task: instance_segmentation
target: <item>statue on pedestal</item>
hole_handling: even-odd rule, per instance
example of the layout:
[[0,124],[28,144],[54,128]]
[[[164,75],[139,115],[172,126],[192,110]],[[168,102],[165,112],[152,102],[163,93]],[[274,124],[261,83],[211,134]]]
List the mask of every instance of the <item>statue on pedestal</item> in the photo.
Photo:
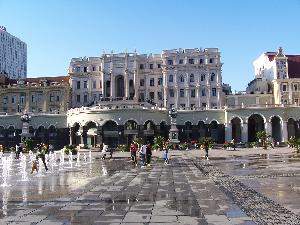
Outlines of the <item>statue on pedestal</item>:
[[169,132],[169,143],[173,144],[177,144],[181,141],[178,140],[178,130],[176,126],[176,122],[177,112],[176,108],[172,107],[169,111],[169,115],[171,119],[171,128]]

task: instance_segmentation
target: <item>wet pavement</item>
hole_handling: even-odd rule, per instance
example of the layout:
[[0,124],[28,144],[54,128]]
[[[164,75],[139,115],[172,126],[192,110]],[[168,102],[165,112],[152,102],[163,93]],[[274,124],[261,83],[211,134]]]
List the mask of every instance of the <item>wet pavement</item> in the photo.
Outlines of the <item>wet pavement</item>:
[[[98,153],[93,153],[94,159],[92,163],[83,163],[78,167],[68,168],[67,163],[63,171],[57,167],[50,173],[43,172],[44,176],[40,176],[28,174],[29,181],[22,181],[19,164],[15,160],[8,180],[9,187],[0,187],[0,224],[66,224],[131,224],[135,225],[142,224],[152,225],[159,224],[173,225],[180,224],[218,224],[222,225],[231,224],[251,225],[256,224],[300,224],[299,210],[300,206],[300,158],[290,150],[282,148],[275,151],[250,150],[241,149],[235,152],[222,150],[212,150],[210,160],[203,160],[204,152],[199,150],[185,151],[172,151],[169,166],[163,163],[161,152],[154,152],[154,158],[150,167],[142,168],[132,165],[128,157],[130,153],[116,153],[112,160],[100,160]],[[2,181],[2,169],[0,169],[0,184]]]

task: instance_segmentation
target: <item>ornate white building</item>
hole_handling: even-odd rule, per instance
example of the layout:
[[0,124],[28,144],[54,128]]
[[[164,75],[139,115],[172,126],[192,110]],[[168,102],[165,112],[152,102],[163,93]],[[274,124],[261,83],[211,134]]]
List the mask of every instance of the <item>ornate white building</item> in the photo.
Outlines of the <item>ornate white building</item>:
[[18,38],[14,36],[7,32],[5,27],[1,26],[0,27],[0,73],[9,75],[11,79],[15,79],[26,78],[27,74],[27,48],[26,43],[22,41]]
[[222,82],[220,54],[217,48],[196,49],[181,49],[165,50],[160,54],[149,54],[151,55],[132,53],[104,54],[100,57],[80,58],[72,58],[69,69],[70,83],[72,90],[72,107],[88,106],[97,103],[101,105],[111,104],[116,105],[118,101],[125,102],[129,104],[150,104],[160,107],[168,108],[173,106],[183,109],[197,109],[221,108],[224,104],[224,95],[222,91]]

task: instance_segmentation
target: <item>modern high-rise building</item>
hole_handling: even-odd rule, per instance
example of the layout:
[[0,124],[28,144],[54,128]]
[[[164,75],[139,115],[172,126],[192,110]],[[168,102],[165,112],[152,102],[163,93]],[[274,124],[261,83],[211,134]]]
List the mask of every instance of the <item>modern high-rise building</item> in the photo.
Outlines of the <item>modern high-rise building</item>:
[[0,73],[3,74],[7,74],[11,79],[15,79],[26,78],[27,74],[27,47],[26,43],[22,41],[18,38],[14,36],[7,32],[5,27],[4,26],[0,26]]

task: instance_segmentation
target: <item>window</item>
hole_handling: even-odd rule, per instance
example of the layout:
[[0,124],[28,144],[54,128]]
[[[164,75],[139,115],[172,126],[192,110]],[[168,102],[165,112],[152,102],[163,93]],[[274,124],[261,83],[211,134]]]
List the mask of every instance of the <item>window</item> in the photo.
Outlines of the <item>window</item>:
[[143,87],[144,85],[144,79],[140,79],[140,86]]
[[167,64],[169,65],[173,65],[173,60],[169,59],[168,61],[167,59]]
[[205,81],[205,74],[201,74],[201,81]]
[[150,86],[154,86],[154,78],[150,78]]
[[82,88],[86,89],[87,87],[87,81],[84,81],[84,87]]
[[207,90],[203,89],[201,91],[202,96],[206,96],[206,91]]
[[298,91],[298,84],[294,84],[293,87],[294,91]]
[[139,96],[139,100],[143,102],[145,98],[144,97],[144,93],[140,93]]
[[191,98],[195,98],[195,89],[191,89]]
[[212,88],[212,96],[216,96],[216,88]]
[[182,74],[180,77],[180,82],[183,83],[184,81],[184,76]]
[[50,94],[50,102],[54,102],[54,94]]
[[11,101],[12,104],[15,104],[16,102],[16,96],[12,96]]
[[184,97],[184,89],[180,89],[180,97]]
[[149,68],[152,69],[153,69],[153,64],[149,64]]
[[173,75],[169,75],[169,82],[173,82]]
[[6,97],[3,97],[3,103],[6,104],[8,103],[8,96],[4,96]]
[[170,97],[174,97],[174,90],[173,89],[169,89],[169,95]]
[[93,81],[93,89],[96,89],[96,81]]
[[180,59],[179,62],[179,64],[183,64],[183,59]]
[[190,82],[194,82],[194,74],[191,74],[190,77]]
[[154,98],[154,92],[150,92],[149,95],[150,99],[153,100]]
[[282,91],[286,92],[287,90],[287,86],[288,85],[284,84],[282,86]]
[[93,66],[92,69],[92,71],[96,71],[96,67]]
[[80,95],[76,95],[76,102],[79,103],[80,103]]
[[157,92],[158,100],[162,100],[162,92]]
[[211,63],[213,63],[213,58],[210,58],[209,61]]
[[100,79],[100,85],[99,85],[101,89],[102,87],[102,81]]
[[294,99],[294,104],[297,105],[299,105],[299,99],[297,98]]
[[75,72],[79,73],[80,71],[80,67],[75,67]]
[[86,93],[84,96],[84,102],[86,103],[88,100],[88,95]]
[[77,89],[80,89],[80,81],[77,81],[76,84]]
[[56,97],[56,101],[59,102],[60,100],[60,96],[58,94]]
[[144,69],[144,64],[140,64],[139,67],[140,69]]
[[215,79],[215,74],[213,72],[211,75],[211,81],[212,83]]
[[84,72],[87,72],[87,67],[84,67]]
[[23,95],[21,96],[20,97],[20,104],[24,104],[25,102],[25,96]]
[[194,64],[194,59],[189,59],[189,64]]
[[161,64],[157,64],[157,67],[160,68],[161,68]]
[[200,59],[199,63],[202,64],[203,64],[203,59]]
[[163,79],[164,78],[159,77],[158,80],[158,85],[162,85]]

